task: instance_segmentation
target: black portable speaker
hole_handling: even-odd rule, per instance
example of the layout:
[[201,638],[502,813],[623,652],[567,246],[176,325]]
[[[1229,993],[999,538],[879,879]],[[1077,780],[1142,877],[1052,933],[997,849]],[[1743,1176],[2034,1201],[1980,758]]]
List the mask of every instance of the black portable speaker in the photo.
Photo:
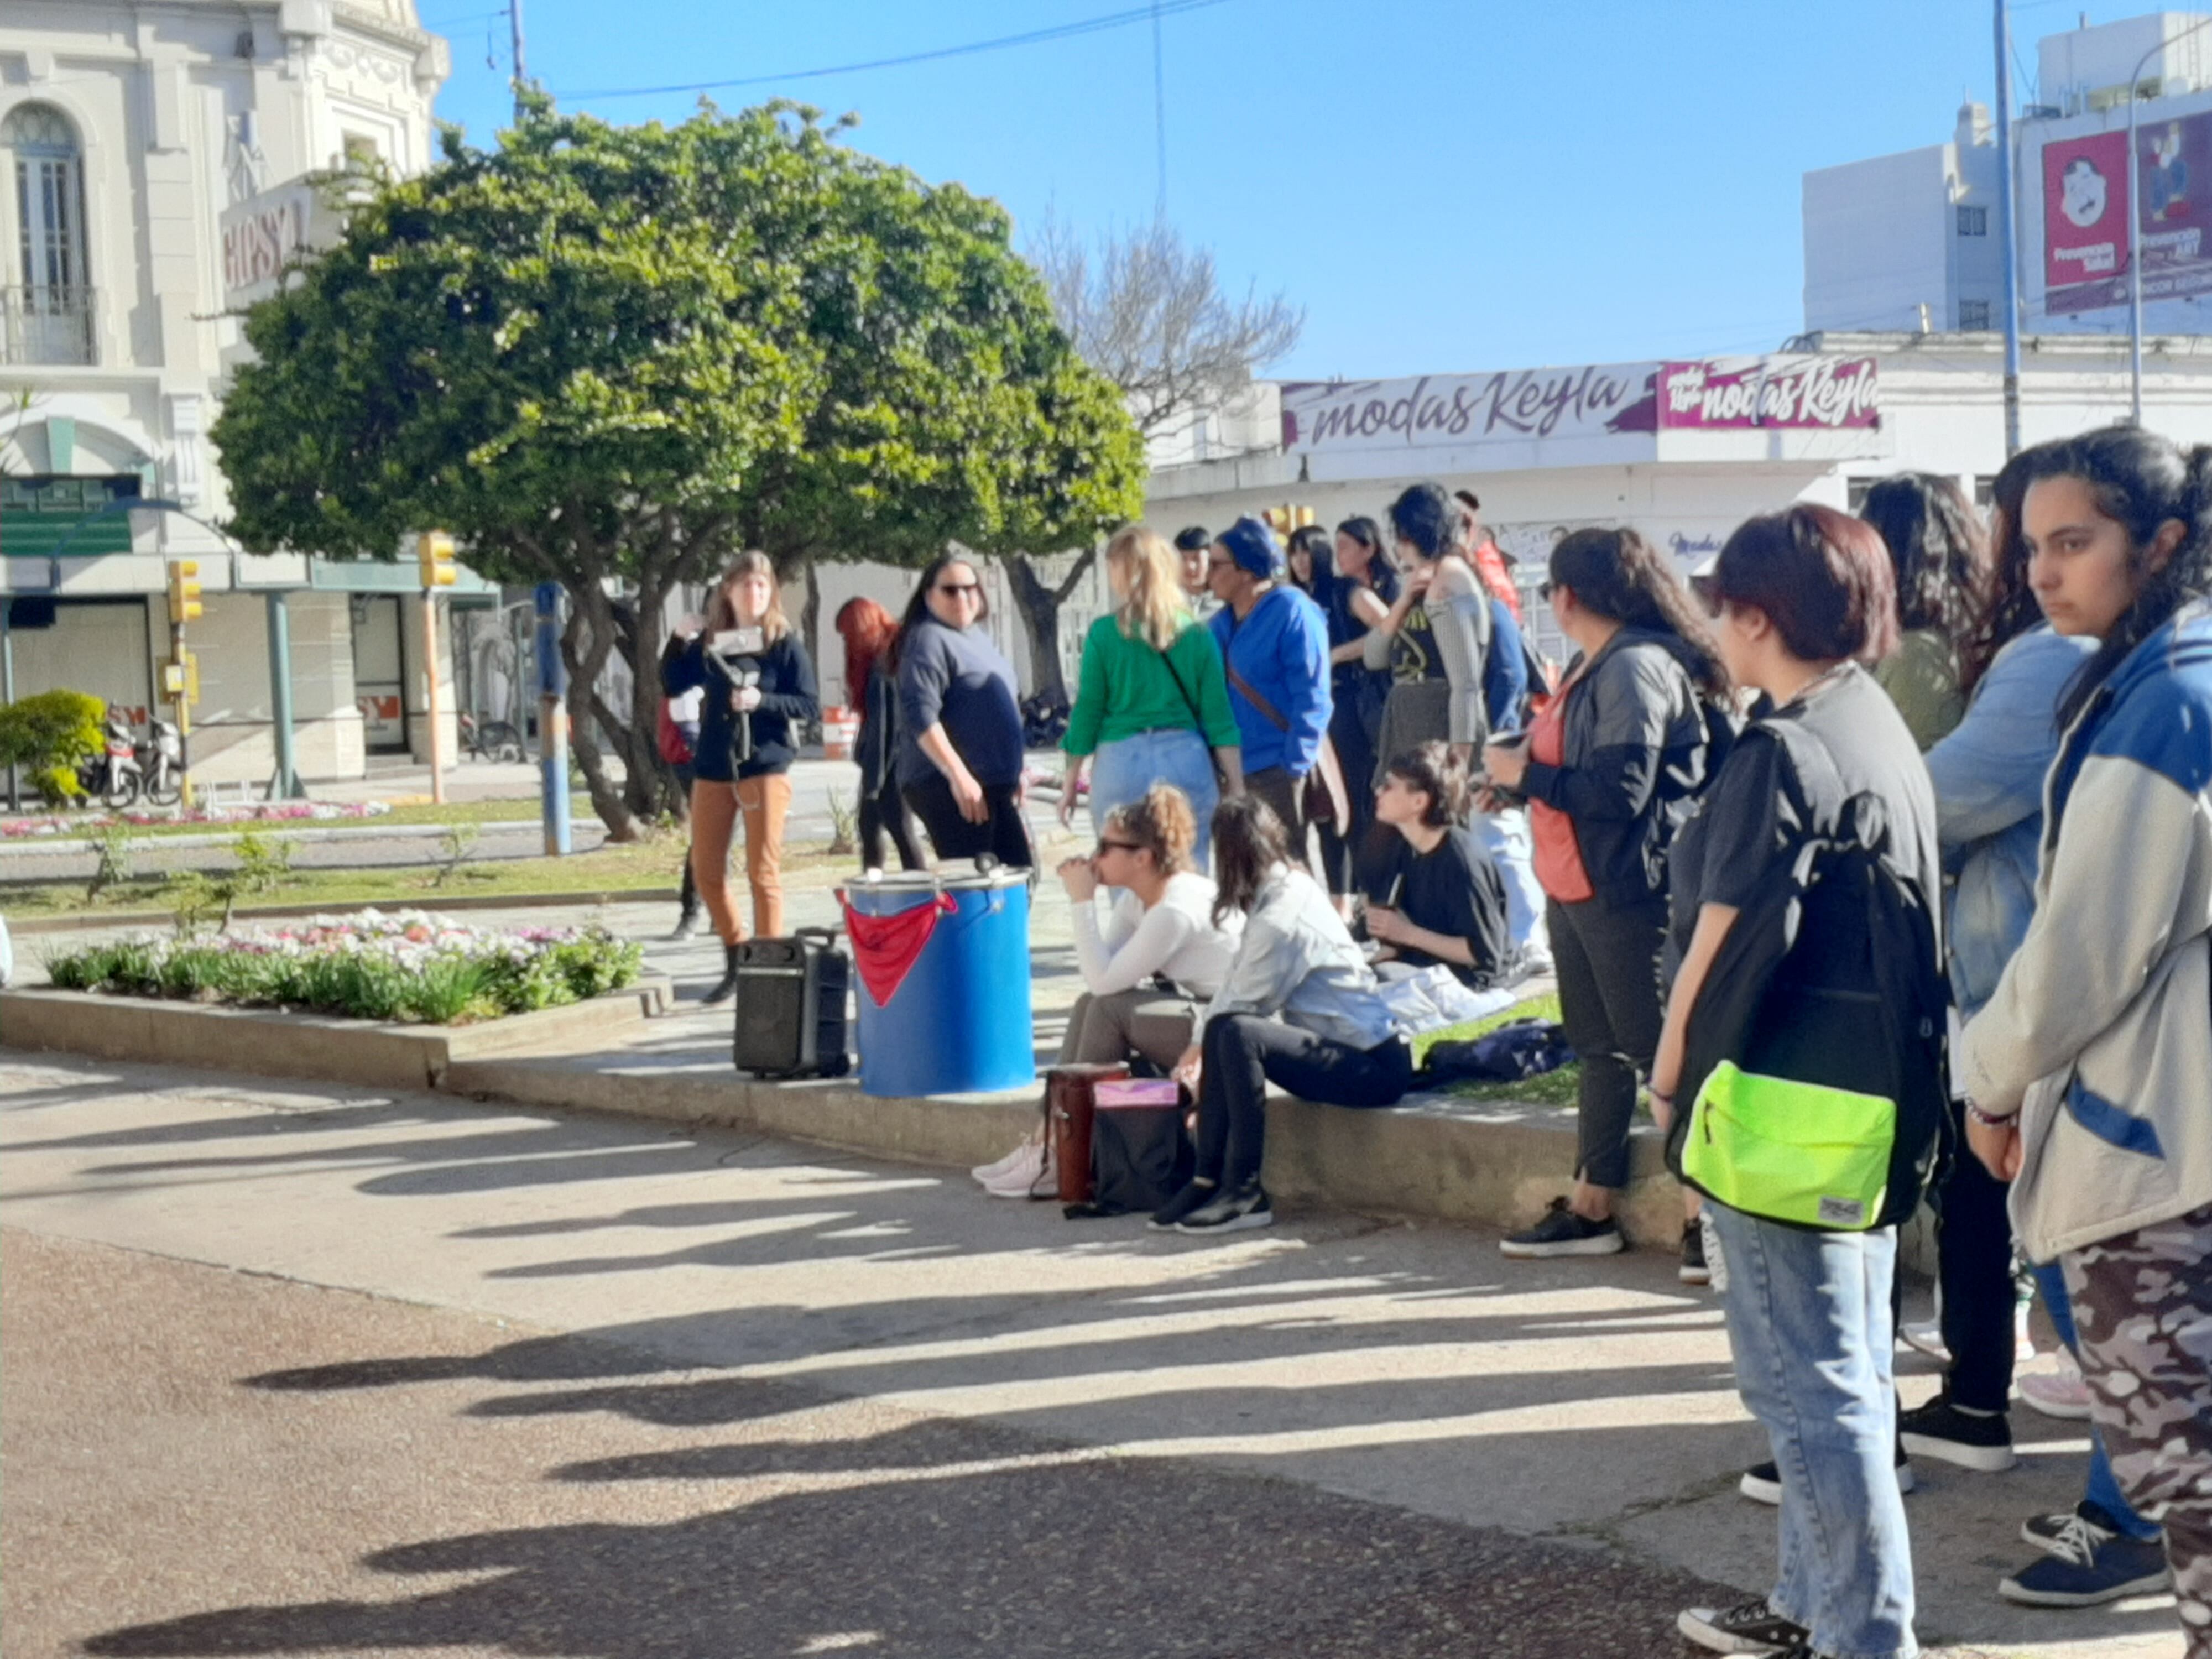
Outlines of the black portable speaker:
[[749,939],[738,946],[733,1060],[737,1069],[765,1078],[839,1077],[848,1071],[847,1006],[851,967],[830,929],[804,929],[787,938]]

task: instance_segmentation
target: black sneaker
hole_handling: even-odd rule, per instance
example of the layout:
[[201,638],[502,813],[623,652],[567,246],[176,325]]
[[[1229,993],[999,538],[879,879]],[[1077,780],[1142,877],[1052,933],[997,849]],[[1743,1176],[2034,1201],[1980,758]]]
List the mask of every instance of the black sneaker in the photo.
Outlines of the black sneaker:
[[[1783,1497],[1778,1467],[1773,1462],[1765,1462],[1747,1469],[1738,1483],[1739,1492],[1748,1498],[1771,1506],[1778,1506]],[[1915,1489],[1916,1479],[1912,1468],[1904,1450],[1900,1448],[1896,1454],[1894,1468],[1900,1494],[1909,1493]]]
[[2021,1535],[2024,1541],[2051,1554],[2063,1556],[2077,1553],[2084,1545],[2091,1548],[2122,1533],[2113,1517],[2100,1505],[2085,1498],[2073,1510],[2035,1516],[2022,1524]]
[[1706,1259],[1702,1230],[1698,1222],[1693,1219],[1685,1223],[1682,1237],[1679,1279],[1681,1283],[1695,1285],[1710,1285],[1711,1273]]
[[2169,1577],[2162,1540],[2139,1540],[2106,1529],[2076,1515],[2063,1550],[2039,1539],[2039,1545],[2050,1552],[1999,1583],[2001,1597],[2019,1605],[2061,1607],[2090,1607],[2165,1589]]
[[1171,1231],[1188,1216],[1213,1198],[1218,1190],[1216,1182],[1193,1180],[1151,1217],[1147,1228],[1156,1231]]
[[1574,1212],[1565,1196],[1553,1199],[1544,1218],[1533,1227],[1500,1240],[1501,1254],[1515,1259],[1534,1259],[1571,1255],[1595,1255],[1619,1253],[1626,1245],[1615,1220],[1591,1221]]
[[1953,1405],[1946,1389],[1920,1408],[1900,1413],[1897,1422],[1900,1441],[1906,1452],[1930,1456],[1975,1472],[1995,1473],[2010,1469],[2016,1462],[2008,1419],[2003,1413],[1981,1413],[1965,1411]]
[[1175,1231],[1188,1234],[1216,1234],[1269,1226],[1274,1221],[1270,1200],[1256,1179],[1236,1189],[1223,1189],[1175,1224]]
[[1781,1654],[1808,1640],[1808,1630],[1773,1613],[1764,1596],[1726,1609],[1692,1607],[1683,1611],[1677,1619],[1678,1632],[1689,1640],[1712,1651],[1724,1654],[1770,1655]]

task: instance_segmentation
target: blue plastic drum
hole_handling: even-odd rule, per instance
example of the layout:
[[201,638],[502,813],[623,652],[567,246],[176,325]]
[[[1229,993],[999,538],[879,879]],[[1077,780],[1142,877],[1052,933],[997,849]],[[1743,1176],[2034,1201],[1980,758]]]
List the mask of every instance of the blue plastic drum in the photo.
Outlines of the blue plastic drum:
[[872,1097],[892,1097],[1001,1091],[1035,1082],[1027,871],[1000,871],[933,878],[926,874],[890,875],[847,888],[849,906],[860,916],[890,917],[938,902],[939,893],[952,900],[886,1003],[878,1004],[863,975],[856,994],[861,1091]]

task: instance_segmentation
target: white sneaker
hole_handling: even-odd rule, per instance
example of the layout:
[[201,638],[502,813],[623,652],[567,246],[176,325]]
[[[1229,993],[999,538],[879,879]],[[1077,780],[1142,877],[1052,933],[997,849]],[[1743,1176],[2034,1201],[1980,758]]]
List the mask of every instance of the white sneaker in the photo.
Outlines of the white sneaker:
[[1019,1144],[1016,1148],[993,1163],[973,1168],[970,1172],[972,1178],[987,1186],[994,1179],[1009,1172],[1026,1152],[1039,1143],[1036,1136]]
[[1906,1345],[1946,1364],[1949,1364],[1950,1355],[1942,1336],[1939,1320],[1933,1319],[1900,1326],[1899,1334]]
[[2021,1301],[2015,1303],[2014,1334],[2015,1337],[2015,1364],[2028,1363],[2038,1356],[2030,1331],[2029,1322],[2030,1303]]
[[985,1183],[985,1191],[991,1196],[1012,1200],[1025,1200],[1039,1194],[1035,1189],[1042,1186],[1049,1189],[1057,1176],[1048,1147],[1033,1141],[1021,1149],[1015,1162],[1007,1170]]
[[2018,1379],[2018,1390],[2023,1401],[2045,1416],[2067,1420],[2087,1420],[2091,1415],[2089,1393],[2071,1354],[2062,1354],[2060,1365],[2051,1372],[2021,1375]]

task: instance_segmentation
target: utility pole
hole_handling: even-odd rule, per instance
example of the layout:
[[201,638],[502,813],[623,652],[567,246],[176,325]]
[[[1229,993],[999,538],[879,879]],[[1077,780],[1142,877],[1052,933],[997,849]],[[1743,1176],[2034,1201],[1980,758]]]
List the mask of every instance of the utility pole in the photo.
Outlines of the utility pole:
[[558,583],[543,582],[534,589],[535,657],[540,695],[539,728],[542,818],[546,856],[564,856],[572,852],[571,807],[568,772],[568,743],[566,702],[567,677],[560,647],[562,588]]
[[1999,189],[1999,224],[2002,244],[2002,305],[2004,350],[2002,387],[2005,457],[2009,460],[2021,448],[2020,368],[2021,354],[2010,88],[2008,0],[1996,0],[1995,12],[1996,129]]
[[417,547],[422,600],[425,701],[433,803],[446,804],[445,762],[440,694],[441,670],[437,621],[439,590],[453,585],[456,579],[454,538],[444,531],[422,532]]
[[523,9],[524,0],[508,0],[511,29],[512,64],[515,118],[520,122],[523,111],[523,91],[526,76],[525,31]]

